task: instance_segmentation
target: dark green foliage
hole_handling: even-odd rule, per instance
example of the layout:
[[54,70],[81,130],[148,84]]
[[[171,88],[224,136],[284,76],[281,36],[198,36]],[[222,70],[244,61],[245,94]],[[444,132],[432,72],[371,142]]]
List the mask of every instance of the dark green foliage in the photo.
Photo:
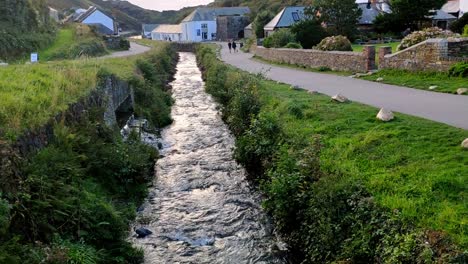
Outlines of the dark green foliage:
[[295,49],[301,49],[303,48],[301,44],[293,42],[290,43],[289,43],[285,46],[284,47],[284,48]]
[[322,26],[320,21],[313,17],[312,18],[298,22],[291,27],[291,32],[295,34],[297,41],[301,44],[304,49],[310,49],[314,46],[318,44],[321,40],[327,36],[327,34],[325,30]]
[[320,12],[320,17],[319,19],[327,23],[327,32],[331,35],[342,35],[346,36],[352,40],[357,32],[357,28],[356,24],[362,14],[362,10],[358,6],[354,0],[316,0],[314,4],[314,8],[310,8],[305,12],[312,16],[316,16],[317,12]]
[[296,40],[296,38],[294,34],[288,29],[280,29],[264,39],[263,46],[267,48],[281,48],[285,46],[289,43],[297,41]]
[[379,33],[388,33],[390,32],[396,34],[401,34],[407,27],[404,23],[399,17],[399,16],[394,13],[386,13],[377,16],[374,22],[374,29]]
[[50,55],[49,60],[67,59],[74,59],[82,57],[96,57],[107,54],[108,52],[103,42],[97,39],[91,39],[82,41],[75,44],[62,50],[60,50]]
[[458,77],[468,77],[468,63],[466,62],[461,62],[454,64],[449,70],[449,76]]
[[265,11],[267,10],[260,12],[256,17],[253,23],[253,26],[254,32],[257,38],[263,38],[264,36],[264,27],[267,23],[271,21],[271,20],[274,16],[274,14],[269,11]]

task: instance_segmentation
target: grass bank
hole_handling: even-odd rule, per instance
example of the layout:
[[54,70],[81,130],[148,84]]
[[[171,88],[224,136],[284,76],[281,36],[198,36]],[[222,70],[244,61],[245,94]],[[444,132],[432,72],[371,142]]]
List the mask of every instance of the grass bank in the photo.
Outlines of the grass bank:
[[[134,219],[137,207],[147,194],[147,186],[153,177],[155,160],[158,154],[156,150],[141,143],[137,135],[132,135],[124,142],[118,130],[104,126],[103,109],[99,107],[88,109],[81,119],[71,124],[60,122],[54,126],[54,137],[48,146],[29,157],[23,157],[4,136],[10,140],[22,134],[24,130],[33,131],[38,126],[42,125],[58,112],[66,110],[69,104],[89,95],[92,90],[110,74],[132,83],[135,92],[136,114],[149,120],[152,125],[160,127],[171,123],[170,112],[171,99],[165,85],[174,71],[175,52],[167,44],[153,43],[153,50],[138,56],[118,59],[100,60],[66,61],[46,64],[5,67],[4,77],[23,73],[24,82],[14,82],[15,78],[8,79],[15,84],[16,91],[0,86],[0,94],[6,98],[11,98],[21,90],[22,95],[15,99],[24,111],[19,111],[15,118],[4,115],[6,123],[2,123],[2,129],[10,133],[0,134],[0,179],[2,183],[0,187],[0,263],[142,263],[143,251],[132,247],[127,240],[130,222]],[[11,103],[1,111],[15,110]],[[9,128],[14,119],[17,127]]]
[[241,72],[218,61],[212,48],[203,46],[197,51],[199,62],[203,67],[208,91],[222,104],[223,118],[237,137],[235,153],[236,159],[248,169],[251,180],[259,183],[266,197],[264,204],[292,249],[292,258],[299,263],[336,263],[342,261],[354,263],[425,263],[457,261],[463,263],[462,250],[468,246],[467,204],[468,168],[468,152],[462,149],[460,144],[468,135],[467,131],[409,116],[398,114],[395,121],[388,123],[379,122],[375,117],[378,109],[354,103],[339,104],[332,101],[327,96],[292,90],[289,85],[278,84],[247,73]]

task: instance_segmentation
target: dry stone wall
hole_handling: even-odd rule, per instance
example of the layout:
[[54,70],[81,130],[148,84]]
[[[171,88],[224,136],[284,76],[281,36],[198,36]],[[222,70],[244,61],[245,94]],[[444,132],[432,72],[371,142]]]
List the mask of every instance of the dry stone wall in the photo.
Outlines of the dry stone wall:
[[399,52],[392,54],[388,47],[381,48],[379,52],[379,69],[399,69],[413,71],[437,71],[444,72],[448,71],[451,66],[457,62],[464,61],[468,62],[468,38],[453,38],[449,39],[430,39]]
[[360,52],[323,51],[316,50],[296,49],[286,49],[282,48],[278,49],[272,48],[266,48],[258,46],[251,50],[257,56],[269,61],[297,65],[314,68],[327,67],[333,70],[341,71],[366,72],[375,69],[375,47],[371,46],[365,46],[364,51]]

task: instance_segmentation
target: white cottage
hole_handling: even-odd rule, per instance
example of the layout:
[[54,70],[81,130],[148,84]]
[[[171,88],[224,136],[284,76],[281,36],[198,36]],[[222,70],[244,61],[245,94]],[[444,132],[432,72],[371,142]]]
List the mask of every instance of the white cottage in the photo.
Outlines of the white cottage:
[[217,23],[216,21],[218,16],[242,16],[246,15],[250,13],[250,9],[247,7],[225,7],[223,8],[198,8],[195,10],[181,22],[182,37],[182,41],[194,42],[211,41],[217,39]]
[[182,41],[182,29],[180,24],[174,25],[164,25],[164,24],[156,27],[151,33],[151,39],[153,40],[166,41],[174,41],[178,42]]
[[85,12],[80,14],[74,21],[76,22],[88,25],[95,26],[99,33],[107,35],[118,35],[118,28],[114,18],[97,9],[96,7],[92,6]]

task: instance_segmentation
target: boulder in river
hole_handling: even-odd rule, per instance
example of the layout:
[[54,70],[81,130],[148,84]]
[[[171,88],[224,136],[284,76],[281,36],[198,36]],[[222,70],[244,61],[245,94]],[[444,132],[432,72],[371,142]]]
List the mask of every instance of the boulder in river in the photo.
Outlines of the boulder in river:
[[141,227],[137,229],[136,228],[135,233],[136,233],[138,238],[143,238],[147,236],[152,234],[152,230],[151,232],[149,229],[142,227]]
[[380,120],[386,122],[390,121],[394,119],[394,115],[393,112],[384,108],[382,108],[379,112],[376,117]]
[[338,94],[334,96],[331,98],[335,101],[342,103],[344,103],[348,101],[348,100],[349,99],[344,96],[340,94]]

